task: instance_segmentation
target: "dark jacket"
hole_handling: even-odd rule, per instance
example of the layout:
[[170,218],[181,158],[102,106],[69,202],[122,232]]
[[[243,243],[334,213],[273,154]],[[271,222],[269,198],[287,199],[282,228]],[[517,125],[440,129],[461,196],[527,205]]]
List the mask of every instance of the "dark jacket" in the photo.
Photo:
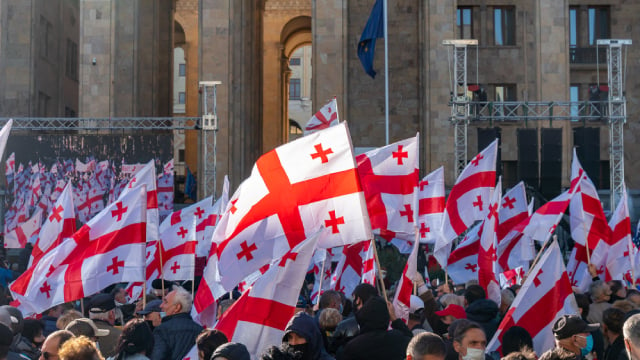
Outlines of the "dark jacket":
[[57,331],[58,329],[56,325],[57,319],[57,318],[47,315],[43,315],[41,321],[43,322],[44,326],[43,335],[46,337],[53,332]]
[[291,318],[285,329],[285,334],[282,341],[285,342],[289,333],[293,332],[307,340],[307,347],[305,353],[311,354],[311,357],[304,357],[305,359],[322,360],[334,360],[326,351],[324,347],[322,335],[314,318],[303,312],[299,312]]
[[628,359],[626,351],[622,334],[613,341],[605,351],[604,356],[604,360],[626,360]]
[[98,329],[104,329],[109,330],[109,334],[102,337],[98,337],[97,342],[99,346],[101,354],[105,357],[110,357],[116,355],[116,349],[120,335],[122,331],[119,329],[111,325],[109,322],[98,319],[93,319],[94,323]]
[[494,301],[487,299],[480,299],[482,300],[477,300],[472,303],[465,309],[466,311],[467,319],[476,322],[483,327],[487,339],[492,339],[496,331],[499,324],[498,321],[498,316],[499,310],[497,305]]
[[330,348],[326,349],[331,353],[336,354],[341,351],[346,344],[355,337],[359,334],[359,326],[354,314],[352,312],[352,315],[341,321],[337,326],[331,337],[328,342]]
[[197,337],[203,329],[200,325],[193,321],[189,313],[180,313],[164,317],[160,325],[154,329],[153,333],[154,337],[154,346],[153,351],[150,357],[153,360],[165,360],[182,359],[190,350],[194,345]]
[[412,333],[400,318],[392,322],[392,330],[387,331],[390,319],[386,301],[380,297],[375,296],[368,300],[364,305],[356,314],[356,319],[360,327],[360,334],[350,341],[338,355],[338,360],[353,360],[361,359],[374,360],[378,359],[383,360],[401,360],[405,359],[407,346],[412,337]]
[[36,360],[40,357],[40,349],[38,348],[27,339],[23,336],[18,343],[15,350],[16,352],[29,358],[29,359]]

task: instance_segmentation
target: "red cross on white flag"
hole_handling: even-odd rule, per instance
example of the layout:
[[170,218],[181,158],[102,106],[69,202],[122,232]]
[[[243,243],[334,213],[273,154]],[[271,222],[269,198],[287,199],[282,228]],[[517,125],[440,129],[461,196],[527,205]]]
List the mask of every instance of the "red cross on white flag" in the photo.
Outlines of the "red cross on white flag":
[[444,168],[440,167],[426,176],[420,181],[418,194],[419,204],[418,224],[417,225],[420,236],[419,238],[421,243],[435,243],[439,233],[445,206]]
[[335,97],[326,104],[315,114],[311,118],[307,123],[304,130],[304,134],[305,136],[316,132],[317,131],[339,124],[339,120],[337,104],[336,98]]
[[160,240],[161,247],[156,251],[162,251],[162,256],[158,256],[162,261],[162,273],[165,280],[190,280],[194,279],[195,261],[196,237],[196,217],[192,215],[190,216],[184,216],[181,221],[171,225],[172,221],[172,216],[166,217],[161,225]]
[[478,280],[478,253],[480,246],[480,238],[482,231],[483,222],[478,222],[472,226],[458,246],[452,251],[448,259],[447,272],[455,284],[462,284],[472,280]]
[[479,285],[484,288],[488,299],[493,300],[496,304],[500,304],[501,290],[498,280],[497,261],[497,242],[496,229],[498,225],[498,213],[502,198],[501,185],[501,178],[499,178],[489,203],[487,215],[484,221],[483,230],[480,239],[480,245],[478,255],[478,275]]
[[394,305],[396,315],[406,323],[408,321],[410,309],[410,299],[413,289],[413,280],[417,278],[419,275],[417,267],[417,260],[418,250],[420,246],[420,242],[417,239],[419,235],[417,233],[414,241],[413,248],[407,259],[407,261],[401,277],[399,281],[393,301],[393,307]]
[[24,248],[27,242],[33,237],[38,235],[40,231],[42,222],[42,210],[38,209],[31,217],[29,220],[20,224],[10,232],[5,235],[4,240],[4,244],[5,248]]
[[521,233],[511,233],[511,230],[521,222],[526,220],[529,216],[529,211],[526,198],[526,194],[523,181],[512,188],[504,195],[500,206],[499,215],[499,222],[497,230],[498,244],[498,264],[499,272],[504,272],[521,266],[528,271],[530,261],[535,256],[532,242],[527,239],[523,239]]
[[332,279],[331,288],[343,292],[347,297],[351,296],[355,287],[361,283],[368,283],[373,284],[374,279],[373,274],[374,263],[373,252],[373,240],[368,240],[345,246],[344,246],[340,260],[337,265]]

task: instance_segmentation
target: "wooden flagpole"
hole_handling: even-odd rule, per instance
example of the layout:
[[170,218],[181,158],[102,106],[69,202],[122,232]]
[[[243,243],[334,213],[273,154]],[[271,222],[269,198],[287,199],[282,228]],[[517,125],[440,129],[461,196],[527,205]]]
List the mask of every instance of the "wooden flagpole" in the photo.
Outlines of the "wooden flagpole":
[[161,241],[158,241],[157,245],[159,250],[160,269],[161,281],[161,290],[162,294],[161,299],[164,299],[165,295],[165,289],[164,284],[165,284],[163,268],[164,264],[163,265],[163,260],[162,251],[163,253],[162,245]]
[[[543,244],[540,250],[533,261],[526,275],[528,277],[532,269],[534,268],[538,261],[546,246],[549,242],[549,238],[547,238]],[[553,241],[557,241],[557,235],[553,235]]]
[[387,300],[387,295],[386,290],[382,276],[380,263],[376,246],[375,239],[371,239],[373,248],[374,250],[374,257],[377,268],[378,276],[383,295],[383,296],[386,302]]

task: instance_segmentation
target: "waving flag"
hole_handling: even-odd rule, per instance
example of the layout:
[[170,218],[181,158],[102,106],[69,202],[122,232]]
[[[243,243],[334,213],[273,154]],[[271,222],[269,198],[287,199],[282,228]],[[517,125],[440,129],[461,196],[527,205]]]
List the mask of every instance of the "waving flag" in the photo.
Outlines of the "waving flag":
[[383,0],[376,0],[369,17],[358,44],[358,56],[367,74],[373,78],[375,78],[376,72],[373,68],[374,55],[375,51],[376,39],[385,37],[383,22],[383,7],[384,3]]
[[421,243],[435,243],[439,235],[445,206],[444,169],[442,166],[426,176],[420,181],[418,197],[419,201],[418,228]]
[[373,284],[374,279],[370,278],[365,278],[365,275],[373,273],[374,262],[373,253],[373,240],[369,240],[345,246],[344,247],[342,256],[336,267],[334,274],[335,279],[332,279],[331,288],[339,291],[350,297],[357,285],[365,282]]
[[506,193],[503,197],[499,212],[499,222],[497,230],[498,244],[498,264],[500,272],[506,272],[519,267],[523,267],[527,271],[529,267],[529,262],[533,259],[534,253],[533,244],[525,239],[523,239],[523,234],[518,232],[510,233],[520,222],[527,220],[530,214],[526,198],[526,193],[523,182],[520,182]]
[[5,248],[24,248],[27,242],[33,237],[38,235],[40,231],[42,222],[42,210],[38,209],[31,217],[28,221],[22,223],[5,235],[4,242]]
[[339,124],[339,120],[337,104],[336,98],[335,97],[326,104],[315,114],[311,118],[307,123],[304,130],[304,135],[308,135],[320,130]]
[[478,254],[480,246],[480,239],[483,228],[483,222],[476,222],[469,230],[458,246],[453,250],[448,258],[447,272],[455,284],[463,284],[472,280],[478,280]]
[[163,226],[167,222],[171,223],[171,218],[167,217],[161,226],[162,230],[160,234],[161,241],[161,245],[158,251],[162,252],[161,259],[163,278],[167,280],[193,280],[195,268],[196,230],[196,216],[190,216],[173,225]]
[[419,274],[417,267],[417,256],[420,243],[417,238],[417,233],[415,238],[413,249],[409,256],[401,277],[397,286],[397,289],[393,301],[393,307],[394,305],[396,315],[406,323],[408,321],[410,309],[410,299],[413,289],[413,279],[416,279]]
[[482,286],[486,293],[488,299],[492,300],[497,304],[501,304],[500,297],[501,297],[498,279],[497,262],[497,242],[496,229],[498,226],[498,209],[501,203],[501,179],[499,179],[489,204],[488,205],[489,210],[483,226],[483,230],[480,239],[480,246],[478,254],[478,265],[479,269],[478,274],[479,285]]

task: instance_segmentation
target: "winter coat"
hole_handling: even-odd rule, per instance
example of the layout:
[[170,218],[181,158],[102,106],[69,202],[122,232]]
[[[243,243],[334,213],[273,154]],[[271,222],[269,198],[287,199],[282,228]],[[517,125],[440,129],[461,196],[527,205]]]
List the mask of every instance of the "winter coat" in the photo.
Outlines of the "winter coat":
[[397,319],[391,323],[392,330],[387,331],[390,319],[386,301],[382,298],[377,296],[369,299],[364,305],[356,314],[356,319],[360,328],[360,334],[346,344],[342,352],[338,353],[337,360],[357,360],[361,359],[374,360],[378,359],[383,360],[404,360],[406,355],[406,348],[413,335],[406,325],[401,319]]
[[484,330],[487,339],[492,339],[499,325],[498,318],[499,309],[497,305],[494,301],[487,299],[479,299],[467,306],[466,311],[467,319],[478,323]]
[[154,347],[150,358],[153,360],[165,360],[182,359],[191,349],[194,345],[197,337],[203,329],[200,325],[193,321],[189,313],[179,313],[164,317],[160,325],[154,329],[153,333],[154,337]]
[[286,342],[287,336],[291,331],[302,337],[307,341],[307,349],[304,351],[312,355],[312,360],[334,360],[325,350],[322,335],[314,318],[303,312],[299,312],[291,318],[285,329],[285,334],[283,338],[283,342]]

